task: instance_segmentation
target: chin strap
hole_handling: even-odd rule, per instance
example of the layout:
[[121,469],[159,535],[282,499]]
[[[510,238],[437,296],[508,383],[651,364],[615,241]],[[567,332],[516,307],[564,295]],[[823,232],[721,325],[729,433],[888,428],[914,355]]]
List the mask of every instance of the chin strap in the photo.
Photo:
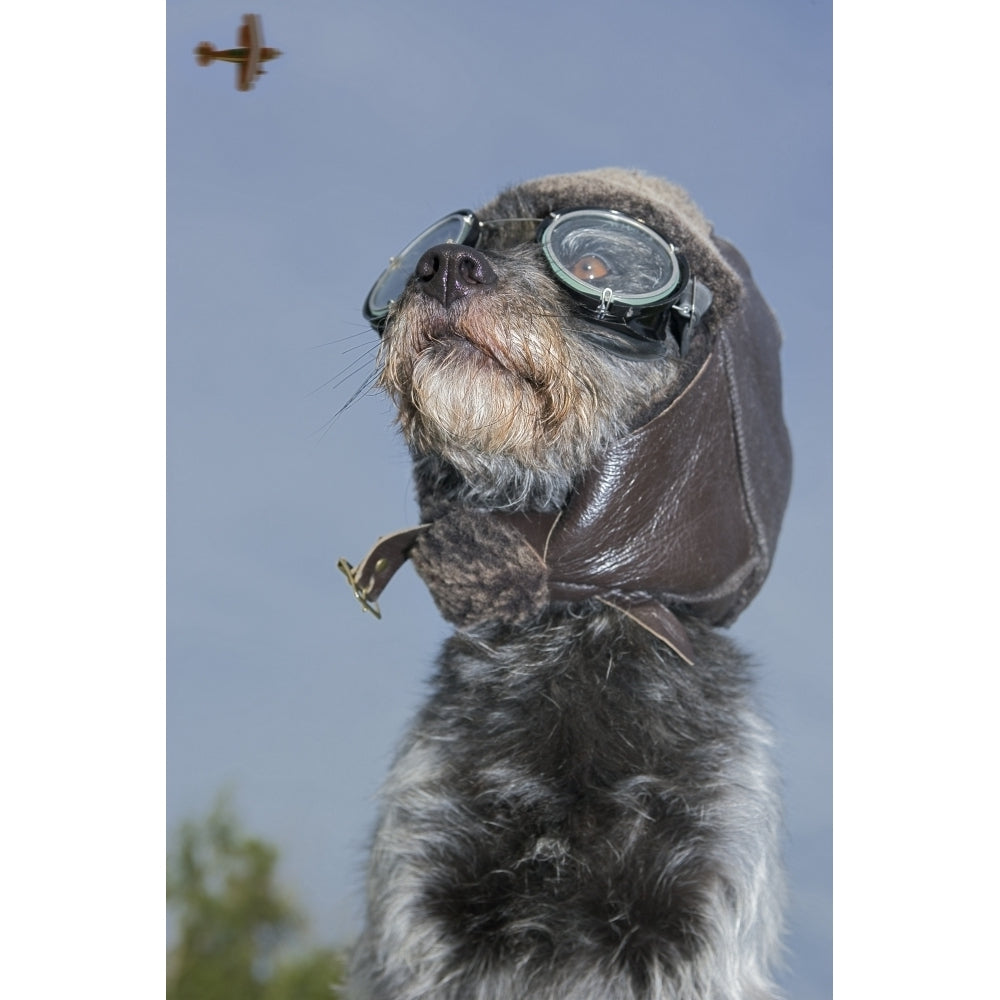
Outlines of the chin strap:
[[347,578],[363,610],[380,620],[381,614],[377,600],[397,570],[407,561],[414,543],[430,525],[421,525],[384,536],[380,536],[373,547],[358,566],[354,567],[344,558],[339,559],[337,567]]
[[[380,537],[358,566],[354,567],[342,557],[337,565],[347,578],[352,589],[363,610],[381,619],[378,599],[393,576],[409,558],[414,545],[431,526],[424,524]],[[687,633],[675,614],[664,604],[653,599],[639,599],[622,594],[612,596],[586,592],[591,588],[570,584],[553,584],[550,580],[549,591],[551,599],[572,603],[594,597],[633,620],[667,645],[689,664],[694,664],[694,653]],[[484,517],[498,517],[523,522],[517,527],[524,532],[525,539],[544,563],[546,542],[560,515],[525,515],[483,514]],[[548,524],[549,530],[543,537],[543,531]]]

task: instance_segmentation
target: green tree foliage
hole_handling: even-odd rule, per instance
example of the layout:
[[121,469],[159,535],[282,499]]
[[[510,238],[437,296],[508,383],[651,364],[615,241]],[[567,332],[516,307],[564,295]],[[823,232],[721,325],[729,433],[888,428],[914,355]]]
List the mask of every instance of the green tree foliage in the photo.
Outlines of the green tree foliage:
[[277,850],[266,842],[242,834],[227,802],[221,798],[209,816],[200,823],[187,822],[181,827],[167,865],[167,901],[176,918],[176,942],[168,953],[166,1000],[334,1000],[344,977],[343,955],[334,949],[295,950],[295,938],[305,930],[305,920],[275,881]]

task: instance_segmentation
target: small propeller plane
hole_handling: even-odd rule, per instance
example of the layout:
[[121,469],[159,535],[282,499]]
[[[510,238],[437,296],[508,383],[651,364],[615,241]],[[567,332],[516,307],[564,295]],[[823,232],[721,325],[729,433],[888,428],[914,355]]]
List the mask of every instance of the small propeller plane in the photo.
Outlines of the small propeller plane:
[[257,76],[263,75],[265,71],[259,64],[279,57],[282,53],[278,49],[262,45],[263,38],[260,16],[255,14],[245,14],[237,34],[237,48],[218,50],[209,42],[201,42],[194,51],[199,66],[208,66],[214,59],[236,64],[237,73],[236,86],[239,91],[248,91],[252,89]]

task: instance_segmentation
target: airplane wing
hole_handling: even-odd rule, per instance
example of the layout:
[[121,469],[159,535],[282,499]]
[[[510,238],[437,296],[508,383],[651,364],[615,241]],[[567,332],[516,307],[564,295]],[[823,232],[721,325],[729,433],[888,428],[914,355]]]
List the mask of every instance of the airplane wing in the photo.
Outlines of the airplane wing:
[[244,27],[248,36],[247,47],[247,60],[245,66],[245,77],[248,87],[252,87],[258,73],[259,59],[261,48],[261,38],[260,17],[255,14],[246,14],[244,18]]
[[252,88],[258,72],[259,59],[261,44],[260,20],[258,15],[252,14],[245,14],[238,35],[238,45],[245,49],[247,54],[244,62],[237,64],[237,88],[242,91],[247,91]]

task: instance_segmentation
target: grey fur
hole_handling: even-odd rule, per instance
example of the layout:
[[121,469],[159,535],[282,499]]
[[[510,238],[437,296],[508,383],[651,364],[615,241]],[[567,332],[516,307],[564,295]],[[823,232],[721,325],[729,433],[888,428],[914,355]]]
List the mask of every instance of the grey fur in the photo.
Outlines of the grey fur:
[[[615,358],[577,336],[581,322],[532,249],[510,247],[526,234],[509,225],[485,249],[501,274],[498,289],[443,314],[412,289],[402,296],[385,331],[383,384],[400,405],[402,426],[412,447],[422,514],[436,525],[419,543],[413,560],[446,617],[460,627],[441,651],[430,697],[403,743],[384,787],[368,868],[366,925],[354,955],[348,997],[357,1000],[759,1000],[778,996],[770,975],[779,946],[783,887],[778,848],[780,820],[768,730],[751,706],[747,661],[731,641],[693,619],[684,619],[696,654],[693,667],[621,613],[597,603],[571,606],[549,603],[529,553],[464,511],[558,507],[600,449],[681,391],[705,351],[712,321],[690,357],[637,361]],[[637,173],[611,170],[543,179],[510,190],[482,210],[484,220],[540,215],[554,208],[608,207],[638,215],[683,247],[716,293],[716,316],[739,298],[739,280],[714,251],[708,225],[680,189]],[[452,366],[459,381],[428,378],[451,399],[420,395],[409,373],[419,363]],[[516,383],[528,362],[543,418],[516,425],[523,386]],[[453,410],[475,396],[480,370],[490,393],[512,392],[511,400],[477,402],[464,431]],[[507,418],[512,424],[493,452],[483,450],[478,420]],[[453,347],[456,331],[493,359],[473,365],[465,345]],[[457,550],[479,554],[458,567],[449,559]],[[558,352],[549,387],[549,370],[538,357]],[[579,402],[576,414],[558,403]]]
[[502,529],[501,524],[486,522],[458,505],[451,505],[456,508],[434,521],[420,540],[412,556],[415,568],[429,588],[443,616],[458,627],[465,628],[498,620],[510,623],[527,623],[543,611],[549,602],[543,563],[523,538]]

